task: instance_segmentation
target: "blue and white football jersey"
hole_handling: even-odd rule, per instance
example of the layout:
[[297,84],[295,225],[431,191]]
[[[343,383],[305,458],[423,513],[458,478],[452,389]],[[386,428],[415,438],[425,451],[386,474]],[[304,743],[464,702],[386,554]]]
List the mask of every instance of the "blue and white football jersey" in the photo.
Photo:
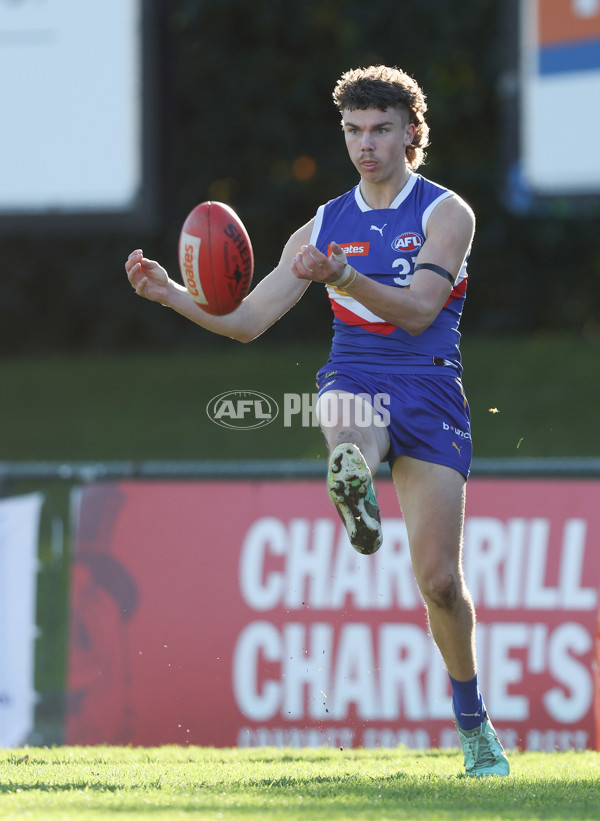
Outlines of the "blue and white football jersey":
[[[436,205],[454,193],[416,174],[412,176],[388,209],[371,209],[364,200],[359,186],[320,207],[317,212],[310,242],[325,254],[330,255],[330,244],[335,241],[343,248],[350,264],[359,272],[383,284],[400,288],[409,287],[412,278],[416,257],[427,236],[427,222]],[[454,368],[458,375],[461,371],[458,328],[466,293],[467,277],[466,262],[457,278],[451,294],[446,304],[429,328],[416,337],[377,316],[345,292],[331,286],[327,288],[334,315],[334,332],[329,365],[351,364],[376,372],[401,373],[427,373],[435,368],[434,359]]]

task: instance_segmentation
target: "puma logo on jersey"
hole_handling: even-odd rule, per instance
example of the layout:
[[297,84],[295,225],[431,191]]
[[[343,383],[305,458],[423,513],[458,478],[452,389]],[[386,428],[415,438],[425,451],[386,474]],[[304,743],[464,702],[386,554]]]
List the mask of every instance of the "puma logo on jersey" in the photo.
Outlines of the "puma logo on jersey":
[[383,229],[387,226],[387,222],[385,225],[380,228],[379,227],[375,225],[371,225],[370,230],[374,230],[379,232],[382,238],[383,238]]

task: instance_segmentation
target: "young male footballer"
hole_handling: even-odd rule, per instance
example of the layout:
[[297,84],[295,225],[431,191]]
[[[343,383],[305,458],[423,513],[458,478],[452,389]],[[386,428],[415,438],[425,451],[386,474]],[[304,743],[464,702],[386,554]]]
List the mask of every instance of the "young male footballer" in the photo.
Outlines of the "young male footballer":
[[508,775],[509,763],[485,709],[478,685],[475,652],[475,612],[461,569],[465,489],[472,453],[469,412],[462,386],[458,328],[467,287],[467,261],[474,233],[474,214],[459,196],[417,174],[428,144],[425,97],[419,85],[403,71],[381,65],[346,71],[336,84],[332,97],[340,113],[347,151],[361,179],[353,189],[320,207],[312,220],[292,234],[275,269],[260,282],[233,313],[219,317],[206,314],[158,263],[145,258],[140,250],[132,251],[125,268],[135,293],[168,306],[208,330],[248,343],[260,335],[300,299],[312,281],[326,285],[334,314],[334,335],[328,363],[317,374],[319,394],[316,409],[329,449],[328,492],[343,521],[354,549],[367,555],[377,550],[382,542],[380,516],[372,478],[382,460],[388,460],[409,538],[414,573],[426,605],[430,630],[444,660],[452,685],[454,713],[468,776]]

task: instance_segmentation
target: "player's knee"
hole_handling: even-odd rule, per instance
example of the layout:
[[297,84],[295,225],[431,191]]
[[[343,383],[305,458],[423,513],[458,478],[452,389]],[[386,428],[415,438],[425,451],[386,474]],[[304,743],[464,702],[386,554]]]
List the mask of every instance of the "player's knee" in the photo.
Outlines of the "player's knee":
[[363,451],[365,444],[363,440],[364,438],[355,428],[349,427],[343,427],[338,430],[336,437],[336,446],[347,442],[355,445]]
[[455,609],[459,594],[457,582],[453,574],[449,573],[434,572],[420,582],[421,591],[428,605],[432,604],[441,609],[451,611]]
[[372,473],[375,474],[381,461],[381,457],[375,441],[352,428],[342,428],[334,439],[334,447],[346,443],[350,443],[356,446],[361,453]]

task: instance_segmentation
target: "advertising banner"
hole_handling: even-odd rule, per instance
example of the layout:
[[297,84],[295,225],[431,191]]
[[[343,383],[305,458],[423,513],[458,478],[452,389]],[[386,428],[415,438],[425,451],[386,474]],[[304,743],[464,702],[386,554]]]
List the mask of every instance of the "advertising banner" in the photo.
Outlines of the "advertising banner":
[[36,634],[36,588],[39,521],[43,498],[41,494],[34,493],[0,500],[0,748],[12,747],[22,745],[33,728],[36,697],[34,689],[34,657]]
[[[596,149],[600,136],[600,6],[597,0],[520,0],[520,51],[521,151],[522,157],[521,184],[534,193],[544,195],[597,195],[600,190],[600,155]],[[566,99],[570,109],[578,112],[578,127],[569,135],[568,162],[565,162],[565,145],[559,129],[555,128],[556,114]]]
[[[142,0],[108,0],[85,2],[75,0],[0,0],[0,95],[3,105],[3,131],[0,158],[0,214],[79,213],[128,210],[135,202],[142,186],[142,50],[141,46]],[[34,115],[45,128],[25,127]]]
[[[224,746],[285,745],[457,747],[447,673],[428,632],[423,603],[413,577],[406,531],[390,480],[377,483],[385,533],[383,547],[371,557],[354,552],[321,481],[268,481],[125,482],[90,485],[78,490],[73,500],[77,519],[72,580],[69,694],[66,741],[70,744],[127,743],[140,745],[183,744]],[[495,725],[507,746],[533,750],[580,749],[595,746],[593,661],[597,627],[600,574],[600,482],[591,481],[470,480],[464,546],[466,576],[478,611],[478,648],[482,691]]]

